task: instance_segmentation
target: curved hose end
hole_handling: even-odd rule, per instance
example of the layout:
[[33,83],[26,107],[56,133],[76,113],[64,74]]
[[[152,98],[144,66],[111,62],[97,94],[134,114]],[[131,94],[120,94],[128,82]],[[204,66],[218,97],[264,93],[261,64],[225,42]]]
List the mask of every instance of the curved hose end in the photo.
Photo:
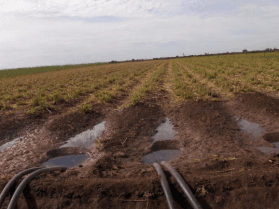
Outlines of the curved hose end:
[[66,170],[67,168],[68,167],[64,167],[54,166],[56,167],[43,168],[36,171],[32,173],[20,183],[11,199],[10,203],[9,204],[7,209],[14,209],[15,206],[17,202],[20,197],[21,194],[25,187],[29,182],[30,181],[36,176],[42,173],[49,172],[51,172],[61,170]]
[[22,171],[13,177],[7,184],[2,191],[0,195],[0,209],[2,206],[3,202],[4,202],[6,197],[7,197],[10,190],[13,185],[23,176],[33,172],[39,169],[45,168],[43,167],[32,167],[34,168],[30,168]]

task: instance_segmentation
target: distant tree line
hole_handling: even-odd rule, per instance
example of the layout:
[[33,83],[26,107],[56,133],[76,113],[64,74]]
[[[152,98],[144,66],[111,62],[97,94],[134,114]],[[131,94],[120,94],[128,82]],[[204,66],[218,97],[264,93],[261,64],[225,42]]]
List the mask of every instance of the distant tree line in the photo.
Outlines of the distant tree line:
[[279,51],[279,49],[275,48],[274,49],[270,48],[267,48],[263,50],[255,50],[249,51],[246,49],[245,49],[241,52],[246,53],[255,53],[270,52]]
[[213,54],[207,53],[199,55],[194,55],[182,56],[178,56],[178,55],[174,57],[164,57],[149,59],[136,59],[121,61],[116,61],[112,60],[112,61],[108,63],[115,63],[132,62],[143,61],[154,60],[171,59],[186,57],[193,57],[208,56],[221,55],[236,54],[251,53],[255,53],[272,52],[279,51],[279,49],[275,48],[267,48],[263,50],[256,50],[248,51],[247,49],[243,49],[242,52],[235,52],[217,53]]

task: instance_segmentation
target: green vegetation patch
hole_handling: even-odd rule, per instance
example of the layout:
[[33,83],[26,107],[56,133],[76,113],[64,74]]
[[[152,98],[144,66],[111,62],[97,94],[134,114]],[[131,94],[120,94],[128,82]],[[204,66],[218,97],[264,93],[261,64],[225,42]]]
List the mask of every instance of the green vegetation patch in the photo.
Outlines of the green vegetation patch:
[[[177,64],[173,61],[172,62],[172,69],[174,76],[174,83],[175,91],[176,95],[180,97],[184,100],[191,99],[193,99],[192,89],[187,85],[182,77],[182,75],[177,68]],[[196,79],[192,79],[191,81],[195,83],[196,81]],[[186,77],[192,77],[188,75],[190,74],[186,74]]]
[[84,104],[80,107],[79,108],[78,110],[82,113],[88,113],[92,111],[92,105],[90,104]]
[[65,102],[65,100],[61,95],[60,93],[56,92],[52,95],[52,98],[53,104],[59,104]]
[[145,83],[142,87],[143,88],[140,88],[138,92],[134,94],[132,100],[132,104],[129,105],[135,104],[135,103],[140,101],[140,100],[145,94],[151,90],[155,90],[157,86],[160,79],[160,77],[165,71],[167,67],[168,62],[166,62],[156,71],[155,72]]
[[96,98],[97,97],[101,102],[106,102],[106,103],[110,102],[110,101],[112,98],[112,94],[109,92],[103,90],[99,92],[97,92],[94,94]]

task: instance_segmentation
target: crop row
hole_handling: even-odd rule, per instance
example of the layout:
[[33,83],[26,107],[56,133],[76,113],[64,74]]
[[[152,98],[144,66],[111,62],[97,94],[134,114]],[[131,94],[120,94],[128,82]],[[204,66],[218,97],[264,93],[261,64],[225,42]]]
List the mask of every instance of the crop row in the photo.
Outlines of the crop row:
[[154,70],[148,72],[144,79],[142,79],[140,83],[129,93],[129,96],[127,100],[123,103],[121,107],[125,107],[130,106],[141,100],[148,91],[155,90],[158,86],[159,80],[160,82],[160,77],[162,76],[165,71],[167,67],[168,63],[167,61],[163,61],[165,62],[161,62],[159,66],[155,66],[157,67],[152,69]]
[[191,85],[184,76],[180,72],[176,62],[174,61],[171,62],[171,67],[173,75],[174,76],[173,83],[176,95],[176,96],[180,97],[184,100],[188,99],[192,99],[194,97],[193,93],[193,89]]
[[[219,62],[217,57],[208,57],[204,59],[201,58],[197,59],[181,59],[181,62],[189,69],[201,75],[209,81],[222,88],[231,92],[250,91],[258,90],[263,91],[271,91],[279,89],[278,77],[279,73],[278,66],[278,61],[271,62],[270,60],[265,60],[266,67],[268,65],[270,70],[264,70],[263,63],[261,67],[255,68],[256,66],[248,62],[252,62],[255,58],[250,59],[246,58],[245,62],[239,58],[245,59],[242,57],[246,55],[236,55],[235,57],[233,56],[229,59],[227,58],[220,58],[219,57]],[[223,59],[223,62],[220,61],[222,59]]]
[[0,105],[2,109],[9,108],[15,108],[26,105],[27,107],[34,106],[36,107],[31,109],[29,113],[34,113],[34,111],[57,104],[64,101],[68,101],[78,99],[96,92],[113,84],[118,85],[119,90],[122,90],[120,86],[126,83],[123,78],[128,79],[131,81],[135,80],[138,75],[147,68],[149,68],[156,64],[156,62],[143,62],[134,64],[128,63],[113,65],[98,66],[92,67],[87,67],[76,69],[42,73],[38,74],[34,74],[11,78],[6,78],[1,80]]
[[115,98],[121,95],[121,94],[130,95],[133,90],[137,84],[140,84],[142,80],[146,77],[156,69],[157,69],[159,65],[161,65],[162,61],[157,61],[152,63],[152,65],[142,66],[142,68],[137,70],[137,71],[126,72],[123,76],[118,79],[116,83],[97,92],[96,92],[86,99],[79,105],[77,107],[81,112],[84,107],[88,109],[90,109],[92,101],[93,102],[110,102],[112,98]]

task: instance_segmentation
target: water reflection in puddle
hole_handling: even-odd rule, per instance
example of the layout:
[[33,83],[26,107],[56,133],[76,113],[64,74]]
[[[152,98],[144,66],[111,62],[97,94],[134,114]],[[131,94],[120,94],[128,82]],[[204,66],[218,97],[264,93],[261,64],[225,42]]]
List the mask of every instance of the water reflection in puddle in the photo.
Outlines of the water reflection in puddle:
[[67,147],[77,147],[86,148],[90,148],[94,142],[101,134],[104,131],[106,122],[104,121],[94,126],[94,128],[81,133],[72,138],[71,138],[63,145],[58,148]]
[[181,153],[181,151],[179,150],[161,150],[159,151],[158,151],[148,154],[144,156],[143,155],[143,159],[144,163],[149,165],[155,163],[153,162],[157,162],[159,163],[163,161],[168,161],[174,159],[180,155]]
[[258,149],[265,155],[269,155],[275,153],[279,153],[279,142],[274,142],[276,143],[272,143],[276,146],[276,148],[268,147],[257,147],[257,149]]
[[0,152],[2,152],[8,148],[13,145],[13,147],[14,147],[16,143],[21,137],[19,137],[15,139],[4,144],[0,146]]
[[253,135],[254,138],[257,138],[261,133],[265,133],[265,131],[261,126],[260,128],[259,124],[250,122],[242,118],[240,119],[239,117],[235,116],[234,116],[238,122],[240,129],[249,133]]
[[83,163],[89,156],[88,154],[84,154],[80,155],[72,155],[62,156],[54,158],[51,159],[43,163],[42,166],[50,166],[48,167],[55,166],[61,166],[72,167],[76,167]]
[[269,155],[275,153],[279,153],[279,149],[278,148],[264,147],[257,147],[257,149],[258,149],[265,155]]
[[175,131],[173,129],[174,126],[172,124],[169,118],[167,116],[165,123],[161,124],[156,130],[158,131],[153,137],[153,142],[159,141],[162,140],[167,140],[174,139],[175,137]]
[[276,143],[272,143],[278,148],[279,148],[279,142],[274,142]]
[[[249,133],[253,135],[254,138],[256,138],[261,134],[266,132],[263,128],[258,125],[260,124],[250,122],[242,118],[240,119],[239,117],[235,116],[234,116],[238,122],[240,129]],[[275,144],[278,148],[266,147],[257,147],[257,149],[261,151],[264,155],[269,155],[275,153],[279,153],[279,143],[277,142],[273,144]]]

